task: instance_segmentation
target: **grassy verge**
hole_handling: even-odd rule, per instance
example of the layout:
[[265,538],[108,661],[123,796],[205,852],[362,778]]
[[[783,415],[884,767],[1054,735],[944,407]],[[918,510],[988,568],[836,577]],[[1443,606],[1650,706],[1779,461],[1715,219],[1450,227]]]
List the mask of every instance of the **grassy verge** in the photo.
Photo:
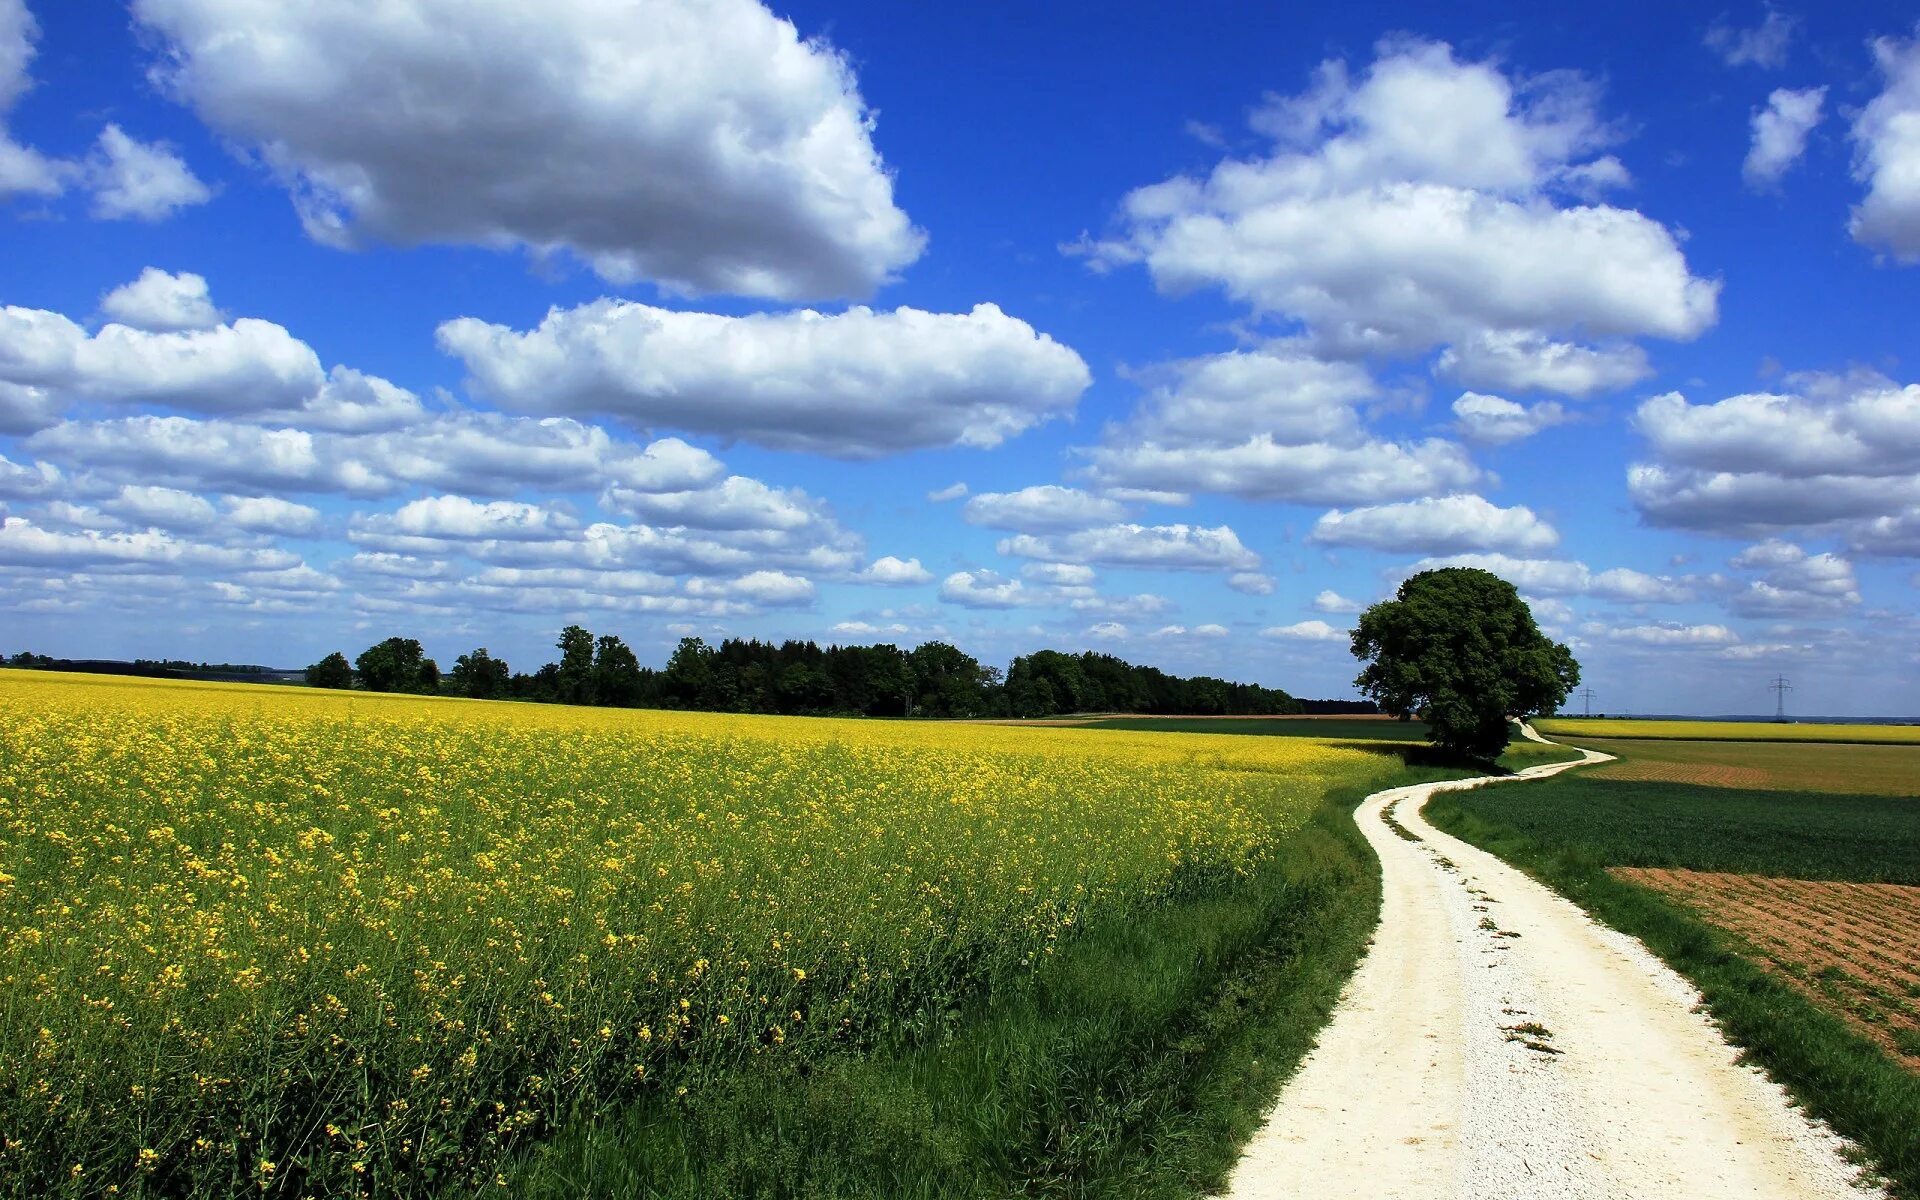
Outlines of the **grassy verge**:
[[[727,1085],[687,1098],[649,1100],[597,1121],[575,1123],[506,1172],[515,1196],[956,1197],[1039,1196],[1188,1197],[1218,1186],[1323,1023],[1376,923],[1379,865],[1351,820],[1358,789],[1330,795],[1281,855],[1249,877],[1196,889],[1142,919],[1086,930],[1021,987],[983,1000],[936,1043],[837,1058],[804,1070],[747,1064]],[[1411,768],[1372,786],[1385,787],[1445,774]]]
[[1484,819],[1505,826],[1536,843],[1572,849],[1609,866],[1668,867],[1761,874],[1790,878],[1920,884],[1920,806],[1912,798],[1742,789],[1608,778],[1602,771],[1569,773],[1539,785],[1484,790],[1463,803]]
[[[1431,823],[1524,869],[1610,925],[1636,937],[1698,987],[1712,1015],[1732,1042],[1742,1047],[1814,1114],[1857,1142],[1886,1174],[1896,1197],[1920,1200],[1920,1078],[1899,1067],[1875,1046],[1741,954],[1735,942],[1654,891],[1611,877],[1603,854],[1557,835],[1551,822],[1534,822],[1527,833],[1484,807],[1507,791],[1527,792],[1526,802],[1547,803],[1557,783],[1436,796],[1423,811]],[[1576,812],[1576,805],[1562,796],[1562,814]]]

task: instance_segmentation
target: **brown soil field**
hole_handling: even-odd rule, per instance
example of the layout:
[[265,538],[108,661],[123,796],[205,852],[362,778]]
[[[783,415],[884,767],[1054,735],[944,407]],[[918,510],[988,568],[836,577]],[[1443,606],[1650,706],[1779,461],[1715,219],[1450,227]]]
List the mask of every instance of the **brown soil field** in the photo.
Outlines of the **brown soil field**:
[[1920,1070],[1920,887],[1888,884],[1821,882],[1679,869],[1618,867],[1611,872],[1618,877],[1653,888],[1699,912],[1704,919],[1752,944],[1762,965],[1792,981],[1800,990],[1913,1068]]
[[1619,740],[1580,738],[1575,743],[1618,756],[1618,761],[1592,769],[1592,777],[1763,790],[1807,791],[1888,796],[1920,796],[1920,746],[1710,741]]

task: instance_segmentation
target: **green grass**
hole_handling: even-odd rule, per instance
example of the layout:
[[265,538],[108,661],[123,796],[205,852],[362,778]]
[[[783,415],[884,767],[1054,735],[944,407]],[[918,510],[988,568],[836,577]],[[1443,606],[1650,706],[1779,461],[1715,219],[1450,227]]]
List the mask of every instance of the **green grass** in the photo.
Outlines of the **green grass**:
[[1859,1144],[1887,1176],[1894,1196],[1920,1200],[1920,1077],[1902,1068],[1878,1047],[1743,954],[1741,944],[1658,893],[1609,875],[1609,866],[1641,864],[1852,879],[1911,879],[1920,845],[1920,807],[1907,800],[1633,784],[1575,777],[1528,785],[1436,795],[1423,812],[1432,823],[1525,869],[1605,922],[1639,939],[1697,986],[1717,1024],[1813,1113]]
[[[509,1195],[537,1197],[608,1195],[643,1197],[1188,1197],[1218,1187],[1331,1010],[1378,917],[1379,866],[1350,819],[1360,788],[1331,795],[1277,859],[1244,880],[1223,880],[1143,917],[1086,930],[1025,986],[986,997],[936,1042],[844,1057],[808,1069],[748,1064],[733,1085],[685,1100],[656,1099],[594,1122],[577,1122],[508,1170]],[[1410,769],[1375,788],[1458,773]]]
[[1526,838],[1576,851],[1608,865],[1689,868],[1809,879],[1920,884],[1920,805],[1907,798],[1737,789],[1613,780],[1580,771],[1525,786],[1481,789],[1460,803],[1485,820],[1511,828]]

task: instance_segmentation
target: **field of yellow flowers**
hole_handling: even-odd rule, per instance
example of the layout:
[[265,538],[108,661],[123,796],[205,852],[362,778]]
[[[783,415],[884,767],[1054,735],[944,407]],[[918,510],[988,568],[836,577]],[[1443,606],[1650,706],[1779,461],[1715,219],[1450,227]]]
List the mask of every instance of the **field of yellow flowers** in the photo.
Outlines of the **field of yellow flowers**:
[[1384,772],[1381,757],[1306,740],[583,709],[0,671],[0,1194],[410,1194],[490,1182],[501,1161],[568,1115],[636,1096],[693,1093],[757,1057],[840,1054],[925,1039],[961,1005],[1031,971],[1077,930],[1254,868],[1288,838],[1327,787]]

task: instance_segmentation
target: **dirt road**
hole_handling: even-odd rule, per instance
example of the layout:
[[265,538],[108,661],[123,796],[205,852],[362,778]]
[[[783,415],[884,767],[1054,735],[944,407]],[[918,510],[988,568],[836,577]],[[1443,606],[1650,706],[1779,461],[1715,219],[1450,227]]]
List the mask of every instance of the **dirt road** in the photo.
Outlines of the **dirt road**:
[[[1430,827],[1418,813],[1431,792],[1475,784],[1467,781],[1385,791],[1363,802],[1357,820],[1383,864],[1384,907],[1376,937],[1329,1025],[1237,1167],[1228,1194],[1241,1200],[1287,1197],[1527,1197],[1846,1198],[1878,1195],[1856,1187],[1839,1139],[1807,1122],[1764,1075],[1735,1063],[1735,1055],[1702,1014],[1691,986],[1630,938],[1596,924],[1574,905],[1495,858]],[[1537,767],[1525,774],[1543,777],[1579,763]]]

